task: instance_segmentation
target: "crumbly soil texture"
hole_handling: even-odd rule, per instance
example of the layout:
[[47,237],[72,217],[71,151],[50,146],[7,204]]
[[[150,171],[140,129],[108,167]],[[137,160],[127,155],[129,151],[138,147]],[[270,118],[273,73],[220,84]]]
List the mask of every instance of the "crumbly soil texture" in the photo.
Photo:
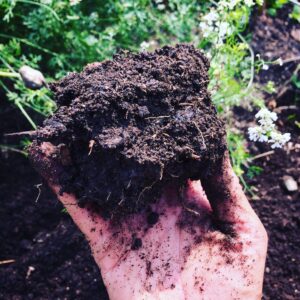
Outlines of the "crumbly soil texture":
[[[0,299],[15,300],[74,299],[109,300],[98,268],[91,255],[88,244],[71,219],[69,215],[61,212],[63,208],[44,183],[42,187],[39,198],[39,191],[35,186],[41,184],[41,179],[29,164],[27,159],[16,152],[0,152],[0,267]],[[300,107],[294,107],[298,91],[293,85],[289,84],[287,92],[273,95],[271,99],[276,99],[280,123],[278,128],[283,132],[290,132],[292,137],[292,146],[291,151],[277,150],[271,155],[256,160],[254,164],[263,168],[263,172],[247,182],[252,186],[259,199],[251,202],[268,232],[269,242],[263,293],[263,300],[280,300],[284,299],[295,300],[300,298],[300,209],[299,192],[288,193],[283,184],[283,175],[290,175],[300,184],[299,172],[300,168],[300,133],[294,119],[290,117],[296,115],[298,122],[300,118]],[[268,17],[264,23],[261,15],[253,16],[253,34],[255,53],[264,53],[265,45],[269,45],[272,37],[273,43],[271,58],[278,58],[283,44],[286,55],[292,43],[292,30],[300,30],[300,24],[294,23],[287,17],[290,11],[282,10],[276,18],[282,20],[281,26],[274,27],[275,18]],[[7,101],[0,90],[0,144],[17,144],[20,140],[5,137],[4,133],[31,130],[20,111]],[[285,82],[290,68],[295,69],[292,63],[270,71],[265,71],[256,79],[266,81],[280,78],[281,84]],[[254,115],[246,111],[239,111],[235,116],[235,125],[240,125],[246,132],[248,127],[253,125]],[[255,155],[270,151],[259,143],[255,144],[251,143],[251,153]],[[300,54],[300,43],[292,49]],[[32,115],[37,123],[41,121],[36,115]],[[262,34],[258,31],[269,32],[268,34]],[[291,106],[288,110],[282,107]]]
[[[80,204],[91,202],[97,203],[103,211],[110,214],[117,211],[128,212],[136,211],[160,195],[163,187],[174,184],[184,185],[187,179],[199,179],[208,174],[219,164],[226,148],[224,123],[218,118],[207,89],[209,62],[203,54],[190,45],[178,45],[174,47],[166,46],[152,53],[144,52],[138,54],[122,53],[115,56],[113,60],[88,65],[81,73],[72,73],[51,86],[59,107],[53,116],[45,120],[43,127],[39,129],[31,150],[33,159],[38,165],[37,150],[41,142],[50,142],[56,146],[55,159],[64,167],[59,171],[54,172],[63,191],[75,193]],[[50,174],[47,169],[43,171]]]

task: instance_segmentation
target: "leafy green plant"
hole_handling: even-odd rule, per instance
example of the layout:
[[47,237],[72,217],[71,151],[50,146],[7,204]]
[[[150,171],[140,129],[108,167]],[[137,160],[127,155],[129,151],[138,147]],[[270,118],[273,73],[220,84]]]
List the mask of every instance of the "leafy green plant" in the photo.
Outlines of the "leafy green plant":
[[[27,119],[33,128],[37,126],[32,118],[33,111],[48,117],[55,109],[55,104],[46,88],[36,91],[32,91],[24,87],[18,74],[18,69],[25,65],[41,70],[49,81],[60,78],[69,72],[81,70],[84,65],[96,61],[100,61],[110,58],[120,49],[134,51],[151,50],[159,46],[181,42],[191,42],[206,52],[211,60],[209,88],[218,111],[227,122],[229,148],[234,167],[241,179],[244,173],[243,164],[248,157],[243,135],[232,131],[232,106],[239,105],[249,108],[264,106],[254,82],[254,73],[265,63],[256,58],[249,42],[250,37],[243,34],[248,25],[254,5],[263,5],[263,0],[225,0],[221,1],[187,0],[171,0],[167,1],[157,0],[101,0],[97,1],[63,0],[0,0],[0,25],[2,29],[0,35],[0,88],[4,89],[8,100],[15,104]],[[275,88],[270,84],[265,88],[271,92]],[[276,0],[273,7],[278,7],[282,1]]]
[[258,166],[253,165],[249,166],[249,167],[247,171],[247,177],[251,179],[252,179],[256,176],[257,176],[262,173],[263,169],[263,168]]
[[278,10],[283,8],[284,7],[288,4],[291,4],[293,8],[291,13],[289,15],[290,18],[295,20],[298,22],[300,22],[300,3],[296,0],[268,0],[266,1],[267,7],[268,5],[267,11],[269,15],[275,17],[277,14]]

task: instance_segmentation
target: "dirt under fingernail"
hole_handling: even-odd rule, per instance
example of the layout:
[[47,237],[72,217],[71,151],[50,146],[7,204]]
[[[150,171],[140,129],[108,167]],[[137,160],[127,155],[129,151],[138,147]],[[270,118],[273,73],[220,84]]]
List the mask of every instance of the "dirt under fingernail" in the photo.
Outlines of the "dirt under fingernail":
[[209,63],[204,54],[190,45],[178,45],[174,47],[166,46],[152,53],[144,52],[138,54],[120,53],[111,60],[89,65],[80,73],[72,73],[51,86],[58,108],[54,115],[45,120],[43,127],[38,129],[35,144],[50,142],[55,145],[64,145],[64,149],[68,149],[68,159],[58,180],[64,191],[74,193],[80,203],[96,202],[102,210],[110,214],[120,213],[125,214],[138,211],[147,204],[160,196],[164,187],[168,185],[185,185],[187,179],[198,179],[210,173],[220,161],[226,148],[224,123],[218,118],[207,89],[209,80],[208,73]]

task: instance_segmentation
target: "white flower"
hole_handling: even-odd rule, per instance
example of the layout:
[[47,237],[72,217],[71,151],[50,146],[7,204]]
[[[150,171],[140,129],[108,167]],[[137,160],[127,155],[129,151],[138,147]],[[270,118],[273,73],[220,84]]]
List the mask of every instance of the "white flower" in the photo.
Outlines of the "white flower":
[[269,143],[274,143],[271,146],[272,149],[277,148],[281,148],[289,141],[291,137],[290,133],[280,134],[282,133],[276,132],[271,132],[271,137],[269,141]]
[[244,1],[246,5],[246,6],[251,7],[256,4],[252,1],[254,0],[246,0]]
[[158,10],[164,10],[165,9],[165,5],[163,4],[158,4],[157,7]]
[[272,149],[277,148],[281,148],[289,141],[291,137],[290,133],[283,134],[278,131],[274,123],[278,118],[276,113],[272,112],[265,108],[262,108],[255,116],[258,120],[259,126],[253,127],[248,128],[249,139],[253,141],[265,142],[272,143],[271,147]]
[[255,116],[256,119],[260,119],[259,118],[267,120],[270,119],[268,120],[276,121],[278,118],[276,113],[274,112],[269,111],[267,108],[262,108]]
[[229,0],[228,4],[228,8],[232,10],[240,1],[241,0]]
[[82,1],[80,0],[70,0],[70,5],[73,6],[77,5]]
[[203,18],[203,20],[207,22],[208,24],[212,24],[213,22],[217,21],[219,17],[217,13],[215,13],[217,12],[213,10],[211,11],[206,15]]
[[202,32],[204,38],[205,37],[206,38],[210,36],[208,35],[210,35],[212,31],[212,27],[210,26],[205,22],[201,22],[199,25],[200,28]]
[[220,22],[219,27],[219,38],[224,38],[226,35],[231,33],[230,26],[228,22]]
[[140,44],[140,48],[144,50],[149,48],[150,44],[148,42],[144,41]]
[[262,120],[258,120],[259,125],[263,128],[265,132],[269,132],[274,130],[275,128],[275,124],[270,120],[260,119]]
[[262,69],[264,70],[268,70],[269,68],[270,67],[266,64],[263,64]]
[[268,138],[265,134],[266,132],[262,129],[264,128],[259,127],[255,126],[257,127],[252,127],[248,128],[249,139],[253,141],[261,141],[259,142],[267,141],[268,139]]
[[231,10],[242,0],[223,0],[225,1],[220,1],[219,5],[222,7],[227,8],[229,8]]

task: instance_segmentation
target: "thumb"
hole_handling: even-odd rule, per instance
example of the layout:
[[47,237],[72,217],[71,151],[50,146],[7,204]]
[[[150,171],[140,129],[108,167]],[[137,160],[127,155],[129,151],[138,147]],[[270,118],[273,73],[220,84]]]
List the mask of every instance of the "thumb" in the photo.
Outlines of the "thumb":
[[231,165],[228,153],[226,153],[223,158],[222,162],[219,167],[215,170],[213,174],[206,178],[201,180],[204,189],[210,203],[215,216],[218,221],[224,224],[237,224],[246,222],[251,216],[257,218],[256,214],[251,207],[237,176],[234,172]]

